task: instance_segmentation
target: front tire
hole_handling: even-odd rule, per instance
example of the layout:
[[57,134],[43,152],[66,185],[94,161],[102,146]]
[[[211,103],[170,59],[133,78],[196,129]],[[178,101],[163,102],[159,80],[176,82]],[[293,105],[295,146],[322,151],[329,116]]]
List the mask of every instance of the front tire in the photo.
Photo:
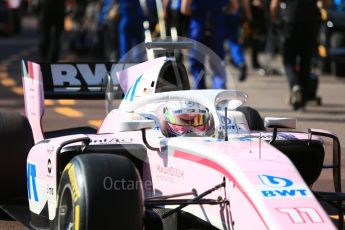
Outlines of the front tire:
[[74,157],[67,165],[62,174],[58,191],[59,198],[57,211],[56,222],[57,229],[141,229],[144,216],[144,209],[142,183],[138,172],[132,162],[127,158],[120,156],[108,154],[87,154]]

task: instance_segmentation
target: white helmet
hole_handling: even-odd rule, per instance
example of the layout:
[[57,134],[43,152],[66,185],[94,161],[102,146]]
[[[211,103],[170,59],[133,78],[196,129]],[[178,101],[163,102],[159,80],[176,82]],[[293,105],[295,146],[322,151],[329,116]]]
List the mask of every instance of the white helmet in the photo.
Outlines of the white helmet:
[[211,116],[208,109],[198,103],[191,101],[170,101],[172,102],[167,102],[163,108],[163,117],[165,124],[165,129],[163,133],[165,132],[167,136],[179,136],[192,133],[198,136],[203,136],[207,135],[207,131],[209,131],[211,127]]

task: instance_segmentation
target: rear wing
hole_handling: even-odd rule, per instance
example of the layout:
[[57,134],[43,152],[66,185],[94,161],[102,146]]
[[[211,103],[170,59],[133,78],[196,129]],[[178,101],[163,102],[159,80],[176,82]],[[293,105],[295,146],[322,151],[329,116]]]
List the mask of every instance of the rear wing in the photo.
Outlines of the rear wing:
[[108,112],[112,110],[112,103],[113,99],[120,99],[124,98],[121,103],[132,103],[137,98],[149,94],[177,90],[186,90],[190,89],[188,75],[183,63],[174,61],[170,58],[165,57],[162,57],[140,63],[113,63],[109,62],[99,63],[36,63],[29,61],[26,63],[22,60],[22,71],[25,102],[25,111],[34,133],[35,142],[42,140],[43,136],[41,121],[44,111],[44,99],[106,99]]
[[[32,128],[35,142],[36,143],[44,139],[44,136],[41,122],[44,112],[44,99],[106,99],[110,102],[115,98],[122,98],[123,94],[115,73],[119,72],[136,64],[136,63],[52,63],[36,63],[29,61],[26,64],[23,60],[21,65],[25,105],[25,112]],[[108,96],[109,92],[111,92],[111,96]]]
[[[27,73],[26,69],[30,70],[30,66],[34,65],[37,72],[41,72],[42,78],[40,79],[36,77],[43,85],[44,99],[104,99],[108,89],[114,93],[114,98],[122,98],[123,94],[128,92],[129,87],[135,82],[140,75],[145,74],[150,74],[149,79],[156,81],[158,79],[163,81],[165,87],[170,84],[175,85],[179,83],[183,79],[188,78],[185,70],[181,63],[178,63],[178,68],[172,69],[170,63],[174,58],[161,57],[141,63],[129,62],[86,62],[74,63],[70,62],[60,63],[45,63],[47,62],[36,63],[29,61],[26,63],[22,60],[22,68],[23,76],[34,77]],[[170,42],[161,41],[159,42],[151,42],[145,43],[146,49],[163,50],[168,54],[176,50],[189,49],[193,47],[193,43],[188,41]],[[185,79],[178,88],[189,89],[189,82]],[[126,72],[125,70],[133,66],[138,66]],[[109,88],[109,81],[111,81],[111,87],[114,89]],[[184,75],[182,77],[174,75]]]
[[107,74],[111,77],[113,88],[113,92],[115,93],[115,97],[121,98],[123,94],[118,82],[116,75],[116,73],[137,64],[138,63],[120,63],[104,62],[102,63],[38,63],[43,77],[42,77],[44,93],[44,98],[49,99],[104,99],[108,81]]

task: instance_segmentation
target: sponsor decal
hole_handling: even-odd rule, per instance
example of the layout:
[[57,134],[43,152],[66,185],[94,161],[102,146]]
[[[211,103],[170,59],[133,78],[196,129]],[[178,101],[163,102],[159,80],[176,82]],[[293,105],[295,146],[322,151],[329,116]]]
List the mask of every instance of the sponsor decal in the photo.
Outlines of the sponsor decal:
[[[232,121],[228,116],[227,119],[227,129],[230,130],[236,130],[236,126],[234,122],[232,122]],[[221,122],[221,129],[224,130],[225,128],[225,118],[226,120],[225,116],[221,116],[220,118]]]
[[165,167],[161,165],[158,165],[157,167],[157,171],[164,174],[179,178],[183,178],[184,176],[184,171],[174,167]]
[[105,138],[103,139],[93,139],[91,142],[91,144],[98,145],[115,144],[125,143],[129,143],[133,142],[134,139],[132,138],[127,139],[113,138]]
[[[253,141],[258,139],[259,138],[258,134],[254,134],[252,135],[248,135],[240,137],[232,137],[233,140],[241,141],[245,142],[246,141]],[[276,138],[276,140],[299,140],[294,135],[290,134],[278,134]],[[273,134],[264,134],[260,137],[264,140],[271,140],[273,136],[271,135]],[[239,127],[238,125],[238,129],[242,129]]]
[[236,137],[231,136],[229,137],[229,141],[233,141],[248,142],[258,140],[258,138],[254,136],[247,135],[245,136],[234,136]]
[[271,175],[260,175],[258,176],[262,183],[266,185],[266,186],[273,187],[277,188],[288,187],[294,184],[293,183],[291,180],[290,180],[286,178],[270,176]]
[[29,163],[27,163],[27,187],[29,200],[33,200],[32,199],[36,202],[40,201],[39,200],[37,191],[36,180],[36,165]]
[[144,88],[143,91],[143,95],[153,94],[154,92],[154,88]]
[[74,219],[74,230],[78,230],[80,229],[79,225],[80,227],[80,206],[78,205],[77,204],[75,208]]
[[226,141],[223,139],[208,139],[203,141],[206,142],[224,142],[232,141],[236,142],[240,141],[241,142],[245,142],[254,141],[258,139],[257,137],[251,136],[244,136],[240,137],[236,136],[238,137],[229,136],[229,137],[228,141]]
[[192,107],[196,104],[194,102],[189,100],[188,102],[187,100],[185,104],[189,107]]
[[298,139],[295,135],[287,133],[279,133],[278,136],[280,140],[298,140]]
[[225,142],[225,140],[223,139],[206,139],[208,140],[204,140],[204,142],[211,142],[209,143],[216,142]]
[[78,186],[75,174],[74,164],[73,166],[71,163],[68,163],[64,170],[67,170],[68,172],[69,179],[72,187],[72,196],[75,203],[79,198],[80,196],[80,191]]
[[[221,123],[224,124],[225,124],[225,116],[221,116]],[[227,118],[227,123],[230,124],[233,122],[231,120],[228,116]]]
[[[286,133],[279,133],[276,138],[276,140],[298,140],[298,139],[295,135]],[[272,139],[273,135],[268,133],[263,133],[261,137],[264,140],[268,140]]]
[[126,143],[133,142],[133,138],[128,139],[126,140],[127,139],[112,138],[110,139],[104,139],[103,143],[105,144],[120,143]]
[[295,224],[313,223],[322,223],[324,222],[320,215],[314,208],[308,207],[299,207],[295,208],[277,208],[277,211],[289,217],[290,220]]
[[73,164],[70,169],[68,171],[69,178],[72,186],[72,193],[74,194],[72,194],[74,202],[75,202],[79,199],[80,195],[79,187],[78,186],[75,175],[74,166]]
[[52,197],[55,193],[54,192],[54,188],[49,186],[48,184],[47,186],[47,193],[48,195],[52,195]]
[[184,177],[184,171],[175,167],[169,166],[171,167],[165,167],[162,165],[157,165],[156,168],[157,172],[156,177],[161,180],[167,182],[171,183],[175,183],[179,180],[183,179]]
[[[61,87],[61,89],[57,88],[56,87],[55,91],[64,91],[64,88],[73,86],[75,91],[79,91],[83,88],[84,89],[93,90],[89,86],[103,85],[104,78],[109,72],[113,79],[114,83],[118,82],[115,76],[116,70],[116,64],[104,64],[98,63],[100,64],[51,64],[50,68],[53,86]],[[45,66],[42,65],[44,70]]]
[[49,175],[50,174],[52,170],[52,166],[51,159],[48,159],[47,167],[48,171]]
[[130,87],[130,88],[125,95],[124,99],[126,100],[133,101],[134,99],[137,88],[137,87],[139,83],[142,78],[142,74],[136,81],[133,86]]
[[292,198],[299,197],[308,197],[310,196],[309,192],[304,184],[296,184],[291,180],[287,178],[274,176],[270,175],[266,175],[262,174],[263,175],[258,175],[259,181],[260,179],[261,185],[259,186],[261,194],[265,198],[285,198],[294,197]]

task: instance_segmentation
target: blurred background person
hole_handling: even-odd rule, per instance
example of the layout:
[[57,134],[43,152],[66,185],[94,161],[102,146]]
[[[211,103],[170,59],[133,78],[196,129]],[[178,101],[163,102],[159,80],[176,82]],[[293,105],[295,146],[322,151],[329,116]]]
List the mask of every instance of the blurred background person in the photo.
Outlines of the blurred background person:
[[156,29],[158,22],[158,15],[156,3],[156,0],[141,0],[141,4],[144,12],[145,18],[145,20],[149,22],[149,29],[152,34],[152,37],[156,37],[158,33],[157,33]]
[[117,56],[118,46],[118,37],[117,28],[119,13],[118,5],[116,0],[103,0],[99,2],[99,7],[100,9],[98,15],[97,23],[98,45],[97,53],[100,58],[107,60],[116,60]]
[[245,12],[247,8],[244,6],[246,3],[248,8],[248,0],[243,0],[240,8],[238,0],[232,0],[233,4],[232,11],[225,12],[225,42],[229,50],[230,63],[239,69],[239,73],[238,80],[243,82],[247,76],[247,67],[245,59],[245,56],[242,45],[239,40],[240,36],[242,22],[245,14],[248,19],[248,12]]
[[264,55],[260,62],[261,67],[258,73],[262,76],[279,75],[283,75],[283,71],[281,67],[272,67],[272,62],[277,56],[280,51],[281,47],[281,36],[282,24],[281,17],[277,17],[274,21],[271,20],[270,9],[271,0],[263,0],[265,14],[266,32],[266,40],[264,43]]
[[87,0],[77,0],[79,1],[72,3],[74,4],[69,3],[66,8],[67,12],[65,19],[65,31],[67,36],[68,42],[68,47],[69,51],[75,54],[82,55],[89,53],[95,47],[96,41],[94,33],[96,30],[97,25],[96,21],[98,13],[98,4]]
[[[281,7],[281,12],[283,24],[283,65],[288,79],[290,90],[290,100],[293,110],[304,109],[311,90],[311,80],[310,76],[311,72],[311,62],[313,53],[316,46],[321,18],[320,11],[317,5],[317,0],[271,0],[271,10],[272,20],[276,20]],[[327,0],[322,1],[327,5]]]
[[59,52],[61,48],[61,43],[60,41],[62,32],[64,31],[64,19],[65,13],[64,0],[43,0],[39,1],[37,0],[35,10],[37,12],[39,21],[38,24],[40,37],[39,38],[39,43],[40,57],[41,61],[50,62],[56,62],[59,57]]
[[169,36],[172,28],[176,28],[178,36],[188,37],[189,21],[189,16],[185,15],[181,13],[181,8],[182,0],[163,0],[163,2],[164,16],[166,21],[167,27],[167,32]]
[[[143,26],[144,16],[139,0],[118,0],[119,8],[119,20],[118,29],[119,43],[118,41],[119,47],[119,58],[122,58],[131,48],[144,41],[144,30]],[[129,58],[135,58],[134,56]]]
[[[224,8],[230,8],[230,2],[226,0],[215,0],[211,1],[207,0],[182,0],[181,9],[182,14],[190,16],[189,37],[192,39],[204,44],[211,49],[222,59],[224,59]],[[194,88],[199,89],[206,89],[206,83],[204,73],[205,57],[199,53],[198,47],[194,46],[190,52],[190,66],[192,75],[194,79]],[[212,88],[219,89],[226,89],[226,80],[225,71],[218,70],[212,65],[209,67],[213,70],[212,83]],[[220,67],[221,63],[220,64],[216,67]]]
[[[343,0],[333,0],[333,3],[335,11],[340,12],[344,12],[345,10],[345,1]],[[329,5],[331,5],[331,2],[326,3]]]
[[319,52],[320,58],[319,62],[322,73],[330,74],[340,77],[345,77],[345,70],[344,59],[345,53],[340,51],[345,47],[345,0],[330,0],[327,6],[323,6],[322,11],[321,9],[323,22],[320,31],[320,37]]
[[[250,36],[251,58],[251,62],[253,70],[254,69],[260,69],[261,65],[259,61],[259,53],[261,49],[264,39],[265,41],[266,29],[266,24],[265,11],[264,7],[263,0],[245,0],[244,3],[245,1],[244,7],[247,8],[251,8],[249,9],[245,9],[247,12],[247,17],[249,25],[251,31]],[[250,1],[247,4],[246,1]]]

